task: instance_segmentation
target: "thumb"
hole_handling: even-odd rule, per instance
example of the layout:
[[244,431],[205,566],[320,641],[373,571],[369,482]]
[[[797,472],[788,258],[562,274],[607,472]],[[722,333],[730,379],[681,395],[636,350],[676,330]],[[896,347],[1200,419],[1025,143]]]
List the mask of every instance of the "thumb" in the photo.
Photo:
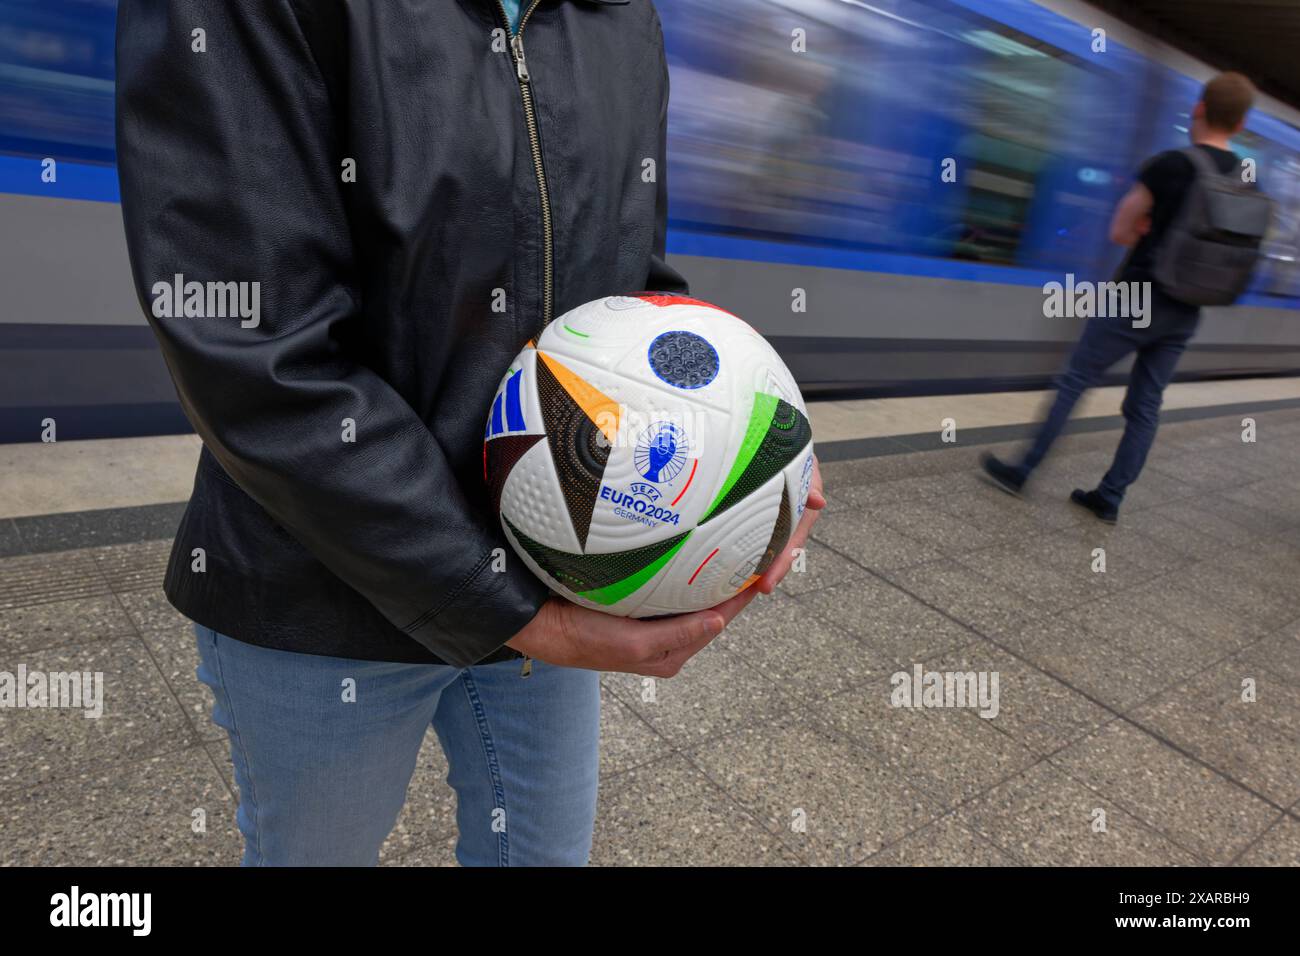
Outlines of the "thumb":
[[650,657],[710,641],[721,633],[726,623],[722,615],[712,609],[679,615],[643,623],[643,627],[649,628],[645,641],[645,656]]

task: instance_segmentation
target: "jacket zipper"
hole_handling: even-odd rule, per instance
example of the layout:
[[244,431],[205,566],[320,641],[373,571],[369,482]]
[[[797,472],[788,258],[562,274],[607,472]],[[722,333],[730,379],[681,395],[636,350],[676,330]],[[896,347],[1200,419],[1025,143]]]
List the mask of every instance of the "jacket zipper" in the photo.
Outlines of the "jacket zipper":
[[[552,316],[553,253],[551,208],[541,149],[536,116],[530,81],[522,39],[522,33],[532,13],[541,1],[534,0],[521,17],[518,28],[510,37],[510,44],[522,98],[531,151],[539,192],[543,231],[543,284],[542,307],[543,328],[550,323]],[[509,21],[502,0],[495,0],[501,18],[509,34]]]

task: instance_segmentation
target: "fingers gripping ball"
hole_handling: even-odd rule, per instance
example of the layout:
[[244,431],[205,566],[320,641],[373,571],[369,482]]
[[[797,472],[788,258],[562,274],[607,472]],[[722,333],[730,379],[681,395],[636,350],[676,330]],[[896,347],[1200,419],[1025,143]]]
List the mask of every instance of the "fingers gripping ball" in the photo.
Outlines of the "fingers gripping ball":
[[573,602],[618,615],[640,617],[697,610],[715,606],[756,581],[785,545],[804,510],[813,463],[812,435],[805,404],[790,373],[771,346],[743,320],[713,305],[681,296],[646,293],[594,300],[558,318],[512,362],[493,401],[485,433],[485,474],[506,536],[532,572]]

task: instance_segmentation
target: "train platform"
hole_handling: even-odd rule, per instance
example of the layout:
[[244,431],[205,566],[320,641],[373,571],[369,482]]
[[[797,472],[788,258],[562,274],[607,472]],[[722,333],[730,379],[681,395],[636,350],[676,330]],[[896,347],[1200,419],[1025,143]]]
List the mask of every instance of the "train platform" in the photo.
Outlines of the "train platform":
[[[673,681],[604,675],[600,806],[592,862],[601,865],[698,864],[1033,865],[1300,864],[1300,378],[1177,384],[1168,391],[1160,437],[1114,528],[1068,503],[1071,488],[1092,486],[1105,470],[1122,426],[1117,388],[1094,392],[1022,500],[1008,497],[977,478],[978,453],[1011,450],[1026,438],[1045,395],[1029,392],[811,404],[828,503],[802,564],[772,597],[761,597]],[[97,720],[68,709],[0,709],[0,864],[234,865],[241,855],[227,740],[208,718],[212,699],[196,678],[193,632],[161,594],[162,572],[199,449],[194,436],[0,447],[0,672],[103,672],[105,709]],[[429,734],[400,820],[380,856],[384,865],[452,864],[455,803],[440,750]]]

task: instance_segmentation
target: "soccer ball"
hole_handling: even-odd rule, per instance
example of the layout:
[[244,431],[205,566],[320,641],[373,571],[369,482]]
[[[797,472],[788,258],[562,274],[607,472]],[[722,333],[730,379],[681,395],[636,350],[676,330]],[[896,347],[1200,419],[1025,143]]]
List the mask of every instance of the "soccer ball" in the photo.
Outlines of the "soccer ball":
[[580,605],[623,616],[643,617],[699,610],[714,606],[755,582],[785,546],[805,507],[813,466],[812,434],[803,399],[788,369],[768,343],[743,320],[707,302],[676,295],[643,293],[591,301],[555,319],[511,364],[493,401],[485,434],[484,473],[505,534],[525,564],[557,593]]

